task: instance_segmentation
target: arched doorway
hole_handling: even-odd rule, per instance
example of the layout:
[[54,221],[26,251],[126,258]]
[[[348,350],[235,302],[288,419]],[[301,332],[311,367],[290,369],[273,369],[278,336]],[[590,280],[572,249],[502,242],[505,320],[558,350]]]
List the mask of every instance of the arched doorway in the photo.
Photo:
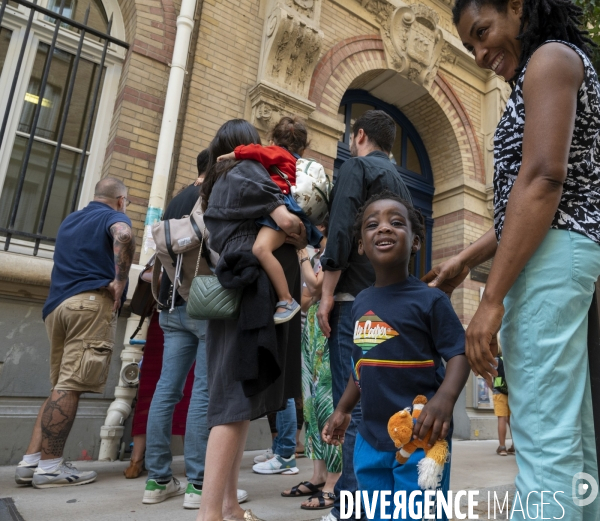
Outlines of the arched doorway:
[[426,229],[426,241],[411,265],[411,273],[419,278],[431,268],[432,234],[433,223],[432,214],[432,202],[434,191],[432,170],[425,147],[418,133],[412,124],[398,108],[379,99],[363,90],[347,90],[342,99],[338,113],[340,119],[345,125],[343,140],[338,143],[337,156],[334,165],[334,181],[340,167],[350,156],[350,149],[349,144],[352,125],[356,119],[368,110],[376,109],[383,110],[393,118],[396,123],[396,137],[390,157],[410,191],[414,204],[422,213],[425,219]]

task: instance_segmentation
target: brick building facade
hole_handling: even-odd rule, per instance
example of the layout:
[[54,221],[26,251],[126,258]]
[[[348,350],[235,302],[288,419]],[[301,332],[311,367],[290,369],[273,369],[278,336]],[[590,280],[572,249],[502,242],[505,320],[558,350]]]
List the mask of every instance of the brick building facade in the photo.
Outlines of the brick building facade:
[[[508,94],[507,86],[492,73],[480,70],[461,44],[451,22],[451,0],[418,0],[408,4],[398,0],[197,0],[178,114],[164,114],[178,25],[192,24],[179,16],[180,0],[93,0],[101,15],[97,30],[106,31],[106,21],[112,16],[111,34],[129,48],[110,42],[89,148],[80,191],[74,194],[79,209],[91,199],[94,184],[103,176],[120,177],[129,188],[129,209],[143,261],[149,253],[144,226],[156,218],[173,195],[196,178],[195,157],[206,147],[222,123],[232,118],[246,118],[257,126],[263,137],[282,114],[298,114],[306,120],[312,145],[306,155],[320,161],[331,175],[348,155],[347,130],[352,119],[370,107],[386,108],[398,124],[398,145],[395,160],[428,220],[429,239],[415,272],[419,274],[463,249],[491,227],[492,136]],[[43,241],[35,256],[29,238],[15,236],[7,251],[0,251],[0,306],[4,333],[0,342],[0,431],[4,432],[0,446],[0,463],[16,461],[42,399],[50,388],[46,381],[48,349],[40,308],[47,293],[51,268],[52,241]],[[9,158],[0,161],[0,195],[6,194],[6,207],[14,202],[14,192],[7,192],[8,180],[19,168],[16,139],[35,139],[22,128],[28,98],[42,104],[40,118],[54,106],[49,94],[31,98],[40,84],[33,82],[38,61],[26,58],[15,87],[17,99],[11,106],[0,105],[7,123],[0,157]],[[79,446],[67,448],[69,457],[98,456],[100,427],[119,381],[119,356],[115,356],[106,395],[84,398],[72,438],[82,440]],[[456,412],[456,434],[468,438],[495,436],[495,420],[475,379],[470,379]],[[9,1],[2,23],[0,89],[9,90],[29,11],[25,3]],[[170,167],[159,173],[169,179],[157,200],[163,201],[156,211],[149,211],[158,147],[164,118],[170,118],[175,128]],[[468,278],[451,299],[465,327],[477,308],[483,283]],[[33,55],[51,41],[52,20],[37,13],[25,53]],[[57,48],[71,53],[78,34],[60,29]],[[85,41],[85,59],[98,64],[102,41]],[[82,8],[71,0],[70,16],[82,24]],[[0,210],[0,228],[9,229],[9,212]],[[126,312],[119,329],[118,344],[125,344]],[[59,12],[54,0],[43,0],[41,6]],[[135,361],[132,347],[126,344],[124,354]],[[32,170],[39,168],[33,148]],[[112,429],[116,438],[124,431]],[[5,241],[6,232],[0,232],[0,241]],[[45,187],[43,180],[31,185]]]

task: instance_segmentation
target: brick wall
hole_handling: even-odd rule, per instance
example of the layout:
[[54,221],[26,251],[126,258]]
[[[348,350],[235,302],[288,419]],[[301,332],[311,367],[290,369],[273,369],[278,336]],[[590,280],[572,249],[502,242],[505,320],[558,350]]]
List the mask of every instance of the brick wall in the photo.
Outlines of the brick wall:
[[123,179],[128,188],[132,204],[128,209],[137,239],[137,251],[140,251],[144,223],[148,202],[165,99],[176,28],[176,17],[180,3],[172,0],[125,0],[121,5],[128,41],[131,46],[125,60],[119,86],[103,168],[103,176],[112,176]]
[[192,76],[182,135],[179,160],[174,187],[174,193],[197,177],[196,164],[196,156],[202,149],[206,148],[220,126],[226,121],[233,118],[243,118],[248,89],[256,84],[263,26],[263,19],[259,12],[259,3],[246,0],[204,0],[194,61],[188,68]]
[[[457,254],[488,231],[492,223],[491,219],[463,209],[434,219],[433,238],[432,264],[436,265]],[[464,283],[453,293],[452,300],[453,305],[464,325],[468,324],[476,311],[479,303],[479,292],[483,284],[472,280],[468,276]]]
[[414,125],[423,141],[428,153],[434,177],[434,184],[438,184],[463,174],[463,166],[461,154],[451,121],[448,116],[430,94],[426,95],[403,107],[402,111]]
[[324,32],[324,39],[321,53],[321,57],[326,54],[329,50],[343,40],[361,35],[374,34],[379,34],[379,27],[378,27],[367,22],[355,14],[335,3],[328,0],[324,0],[322,5],[321,16],[321,28]]
[[483,95],[467,82],[457,76],[445,73],[444,77],[450,85],[463,104],[471,119],[480,144],[484,144],[484,139],[482,129],[482,117]]

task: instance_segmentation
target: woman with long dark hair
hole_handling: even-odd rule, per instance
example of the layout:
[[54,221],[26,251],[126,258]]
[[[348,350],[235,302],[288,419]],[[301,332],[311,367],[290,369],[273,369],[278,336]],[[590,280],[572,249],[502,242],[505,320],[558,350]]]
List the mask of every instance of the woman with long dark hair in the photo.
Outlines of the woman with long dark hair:
[[[208,443],[203,491],[198,521],[254,521],[258,519],[250,510],[242,510],[237,501],[237,481],[250,421],[283,408],[288,399],[301,395],[300,315],[276,327],[273,321],[276,297],[265,274],[262,279],[267,288],[266,299],[256,303],[256,295],[261,294],[260,281],[252,291],[256,304],[252,309],[244,309],[246,296],[244,291],[240,318],[236,320],[212,320],[208,322],[206,341],[209,396],[208,425],[211,430]],[[289,236],[302,234],[301,220],[285,208],[283,194],[260,163],[248,160],[227,160],[216,163],[216,158],[231,152],[239,145],[260,144],[260,138],[255,128],[246,120],[227,121],[219,130],[209,147],[212,164],[202,185],[204,220],[210,234],[210,247],[221,255],[216,271],[220,278],[224,267],[243,279],[246,267],[254,262],[255,269],[260,271],[260,265],[251,253],[258,232],[257,219],[269,215]],[[300,299],[300,270],[295,248],[289,244],[285,244],[273,253],[284,269],[290,292],[296,300]],[[240,330],[244,328],[244,321],[251,320],[251,327],[257,327],[266,315],[267,322],[255,359],[248,359],[252,346],[240,341]],[[233,269],[230,265],[236,258],[242,264]],[[307,244],[301,239],[293,244],[303,247]],[[253,366],[261,373],[251,375]],[[274,349],[268,352],[263,347],[269,345]]]
[[490,258],[495,257],[481,303],[468,328],[466,352],[474,372],[485,377],[489,384],[495,374],[495,334],[500,330],[515,446],[519,471],[515,484],[524,505],[529,493],[534,492],[528,503],[544,504],[544,517],[574,520],[600,519],[600,501],[585,506],[570,494],[581,471],[598,480],[587,351],[587,317],[600,267],[600,83],[589,58],[591,43],[579,26],[581,10],[569,0],[458,0],[453,10],[454,21],[464,46],[472,52],[479,67],[493,71],[514,87],[495,134],[494,228],[461,253],[433,269],[425,279],[449,293],[465,279],[469,269]]

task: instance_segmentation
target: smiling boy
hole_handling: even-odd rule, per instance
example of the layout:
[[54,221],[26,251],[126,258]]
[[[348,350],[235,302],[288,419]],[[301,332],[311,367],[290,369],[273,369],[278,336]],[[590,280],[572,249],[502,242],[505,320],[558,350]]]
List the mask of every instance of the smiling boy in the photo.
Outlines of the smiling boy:
[[[343,396],[322,432],[324,441],[335,445],[342,443],[354,406],[361,399],[363,413],[354,453],[354,467],[360,490],[367,491],[372,499],[375,491],[406,491],[407,496],[414,490],[420,490],[417,481],[417,465],[424,456],[422,449],[414,452],[406,464],[400,465],[395,458],[396,449],[387,431],[388,420],[395,412],[411,406],[416,395],[425,395],[428,400],[414,428],[414,435],[421,439],[432,429],[430,444],[450,436],[453,407],[468,377],[469,368],[464,352],[465,341],[464,330],[446,295],[442,291],[433,289],[409,274],[409,259],[419,250],[424,239],[424,228],[421,216],[410,203],[389,192],[384,192],[369,199],[358,215],[355,226],[359,253],[366,256],[373,266],[376,276],[375,285],[361,292],[353,304],[352,315],[355,322],[352,361],[354,370]],[[448,490],[450,465],[448,461],[439,487],[444,493]],[[377,506],[375,519],[379,519],[380,510]]]

